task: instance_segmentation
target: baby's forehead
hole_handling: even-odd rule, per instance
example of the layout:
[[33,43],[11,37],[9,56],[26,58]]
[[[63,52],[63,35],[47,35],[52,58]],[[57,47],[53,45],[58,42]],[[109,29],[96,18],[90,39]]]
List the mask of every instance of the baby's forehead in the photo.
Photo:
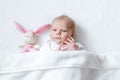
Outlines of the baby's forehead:
[[56,20],[52,23],[51,27],[57,27],[55,28],[60,27],[71,29],[75,28],[74,27],[72,24],[71,22],[70,24],[70,22],[66,20],[63,20],[59,19],[61,20]]
[[67,27],[73,26],[71,25],[72,23],[70,21],[62,19],[63,20],[59,19],[57,20],[56,20],[51,24],[54,25],[63,25]]
[[53,21],[53,25],[55,23],[61,23],[65,24],[68,23],[68,20],[62,19],[57,19]]

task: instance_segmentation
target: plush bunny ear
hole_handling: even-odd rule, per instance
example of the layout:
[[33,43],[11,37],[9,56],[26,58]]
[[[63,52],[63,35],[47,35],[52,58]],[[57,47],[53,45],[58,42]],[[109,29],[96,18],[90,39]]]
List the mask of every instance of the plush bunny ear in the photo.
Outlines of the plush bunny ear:
[[46,24],[42,26],[41,26],[35,31],[33,32],[36,34],[38,34],[44,31],[50,27],[50,24]]
[[20,32],[25,33],[27,32],[20,24],[15,21],[14,20],[14,25],[15,23],[16,27]]

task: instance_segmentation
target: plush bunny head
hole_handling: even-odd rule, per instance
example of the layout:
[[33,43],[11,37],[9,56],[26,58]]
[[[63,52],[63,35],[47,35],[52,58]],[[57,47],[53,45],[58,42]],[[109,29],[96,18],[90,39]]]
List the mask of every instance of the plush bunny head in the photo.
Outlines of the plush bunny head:
[[36,44],[38,40],[38,36],[32,31],[29,31],[25,33],[24,36],[24,42],[27,44]]
[[[23,49],[23,48],[25,48],[25,51],[22,52],[29,52],[30,50],[29,50],[30,48],[34,48],[34,45],[36,45],[38,40],[38,36],[42,32],[49,28],[50,24],[45,24],[46,25],[40,26],[37,30],[34,31],[33,30],[26,30],[26,29],[24,29],[20,24],[17,23],[16,21],[14,21],[15,26],[16,25],[16,27],[20,32],[24,34],[24,44],[20,45],[21,48]],[[28,48],[28,46],[33,46]],[[34,50],[32,49],[31,51]],[[27,46],[27,47],[26,46]]]

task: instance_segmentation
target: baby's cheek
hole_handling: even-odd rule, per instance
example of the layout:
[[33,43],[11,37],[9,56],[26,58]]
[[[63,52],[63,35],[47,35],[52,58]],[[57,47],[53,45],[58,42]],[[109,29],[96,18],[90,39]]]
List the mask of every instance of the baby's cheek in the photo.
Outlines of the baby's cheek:
[[67,40],[68,37],[69,39],[69,35],[65,35],[62,39],[63,42]]

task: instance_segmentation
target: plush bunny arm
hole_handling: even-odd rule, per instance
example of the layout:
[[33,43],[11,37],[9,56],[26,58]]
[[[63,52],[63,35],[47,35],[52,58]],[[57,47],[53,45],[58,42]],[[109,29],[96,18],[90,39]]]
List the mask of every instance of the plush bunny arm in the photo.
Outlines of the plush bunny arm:
[[25,33],[26,33],[26,30],[19,24],[15,21],[14,20],[14,25],[15,23],[16,27],[20,32]]
[[22,48],[27,44],[23,43],[18,45],[19,48]]
[[37,43],[35,46],[34,44],[34,48],[38,50],[39,50],[40,47]]
[[42,32],[50,27],[50,24],[46,24],[42,26],[41,26],[35,31],[33,32],[36,34],[38,34]]

